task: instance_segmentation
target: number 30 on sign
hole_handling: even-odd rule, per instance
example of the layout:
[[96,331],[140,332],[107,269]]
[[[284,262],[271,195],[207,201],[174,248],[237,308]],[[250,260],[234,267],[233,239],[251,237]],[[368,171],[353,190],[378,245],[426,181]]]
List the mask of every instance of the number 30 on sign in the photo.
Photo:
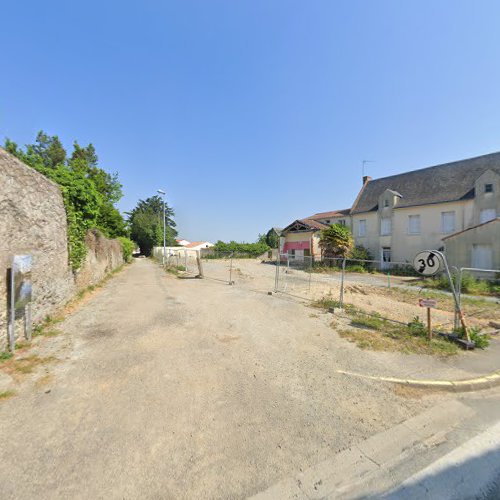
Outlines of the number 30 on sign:
[[441,265],[441,259],[438,253],[431,251],[426,251],[418,253],[414,259],[414,267],[417,272],[425,276],[431,276],[435,274],[440,271]]

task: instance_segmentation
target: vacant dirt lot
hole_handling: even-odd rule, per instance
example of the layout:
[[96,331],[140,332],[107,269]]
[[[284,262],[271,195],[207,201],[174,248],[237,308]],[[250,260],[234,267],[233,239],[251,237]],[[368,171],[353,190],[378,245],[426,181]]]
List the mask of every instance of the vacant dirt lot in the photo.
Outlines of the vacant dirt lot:
[[[431,291],[423,291],[407,285],[413,278],[391,277],[391,288],[388,287],[388,279],[380,275],[346,273],[344,301],[368,312],[378,313],[387,318],[398,321],[409,322],[416,316],[424,318],[427,311],[418,306],[418,298],[432,297],[438,299],[438,308],[433,311],[433,322],[435,328],[441,327],[449,331],[453,326],[453,302],[451,296]],[[328,295],[338,301],[340,292],[340,272],[329,274],[309,273],[296,269],[288,269],[281,267],[279,277],[279,289],[281,293],[308,300],[315,300]],[[237,286],[261,291],[274,290],[276,270],[275,264],[267,264],[255,259],[234,259],[232,279],[236,281]],[[471,325],[491,330],[488,325],[490,321],[500,322],[500,303],[486,300],[472,301],[464,299],[463,305],[468,321]],[[209,277],[227,281],[229,276],[229,260],[205,260],[204,265],[205,274]]]
[[[164,273],[150,261],[140,260],[126,269],[58,326],[62,334],[37,340],[32,352],[51,361],[22,376],[14,385],[17,395],[0,401],[0,424],[3,430],[0,451],[0,479],[4,498],[242,498],[264,489],[282,478],[311,466],[354,444],[411,416],[446,396],[436,395],[412,399],[388,385],[338,374],[338,369],[387,374],[387,366],[400,362],[401,354],[364,352],[335,334],[327,314],[321,314],[293,299],[252,291],[259,277],[245,277],[246,269],[242,264],[236,287],[210,280],[180,279]],[[407,356],[404,363],[408,370],[433,370],[435,360]]]

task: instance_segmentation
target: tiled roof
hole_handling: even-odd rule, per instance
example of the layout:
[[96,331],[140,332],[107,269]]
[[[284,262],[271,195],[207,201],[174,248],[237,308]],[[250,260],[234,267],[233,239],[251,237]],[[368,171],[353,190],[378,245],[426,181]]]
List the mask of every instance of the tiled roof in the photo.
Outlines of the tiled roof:
[[474,184],[477,178],[490,169],[500,174],[500,152],[463,160],[430,167],[405,173],[368,181],[351,211],[352,214],[378,210],[378,198],[387,189],[397,192],[401,197],[396,207],[406,207],[462,200],[472,198],[474,194]]
[[206,241],[199,241],[197,242],[192,242],[186,245],[185,244],[185,248],[192,248],[200,245],[210,243]]
[[350,211],[350,209],[344,209],[340,210],[336,210],[327,212],[323,212],[315,214],[311,216],[307,217],[307,219],[321,219],[331,217],[336,217],[349,215]]
[[327,227],[329,227],[329,225],[310,218],[305,218],[307,219],[300,219],[299,222],[301,222],[315,229],[323,229]]

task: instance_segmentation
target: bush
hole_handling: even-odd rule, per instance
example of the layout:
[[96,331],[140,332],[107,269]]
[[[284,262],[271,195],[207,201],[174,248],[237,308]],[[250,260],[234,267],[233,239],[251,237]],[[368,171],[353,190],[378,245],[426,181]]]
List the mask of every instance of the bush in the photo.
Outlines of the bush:
[[[500,285],[495,283],[494,281],[483,280],[475,278],[472,274],[466,272],[462,274],[461,287],[461,292],[466,293],[480,295],[492,295],[500,296]],[[430,288],[435,288],[443,290],[450,291],[449,281],[446,274],[442,274],[435,278],[425,280],[424,285]],[[457,276],[452,277],[455,287],[457,284]]]
[[[489,346],[490,342],[490,336],[486,334],[481,334],[479,328],[475,327],[471,327],[469,330],[470,339],[475,343],[475,347],[483,349]],[[462,327],[454,332],[461,338],[465,338],[465,333],[463,327]]]
[[229,243],[223,242],[219,240],[214,246],[212,250],[216,253],[233,253],[235,258],[248,257],[258,257],[270,250],[270,248],[267,244],[260,242],[254,243],[250,243],[231,241]]
[[360,264],[355,264],[357,265],[352,265],[346,266],[346,271],[353,272],[361,273],[365,273],[367,271],[364,265]]
[[119,237],[118,239],[122,247],[122,251],[123,257],[125,262],[130,262],[132,258],[132,255],[136,245],[133,241],[125,237]]
[[410,334],[418,336],[426,336],[428,332],[426,327],[422,321],[420,320],[419,316],[415,316],[411,322],[409,322],[407,326]]

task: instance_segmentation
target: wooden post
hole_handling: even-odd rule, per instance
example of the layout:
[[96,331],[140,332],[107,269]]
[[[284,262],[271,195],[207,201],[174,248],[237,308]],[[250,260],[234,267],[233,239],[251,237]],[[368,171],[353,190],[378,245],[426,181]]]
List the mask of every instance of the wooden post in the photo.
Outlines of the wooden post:
[[197,277],[199,278],[203,278],[204,276],[202,263],[201,258],[200,251],[197,251],[196,253],[196,257],[198,268],[199,273]]
[[429,307],[427,307],[427,317],[428,329],[429,341],[432,340],[432,331],[431,312],[431,308]]

